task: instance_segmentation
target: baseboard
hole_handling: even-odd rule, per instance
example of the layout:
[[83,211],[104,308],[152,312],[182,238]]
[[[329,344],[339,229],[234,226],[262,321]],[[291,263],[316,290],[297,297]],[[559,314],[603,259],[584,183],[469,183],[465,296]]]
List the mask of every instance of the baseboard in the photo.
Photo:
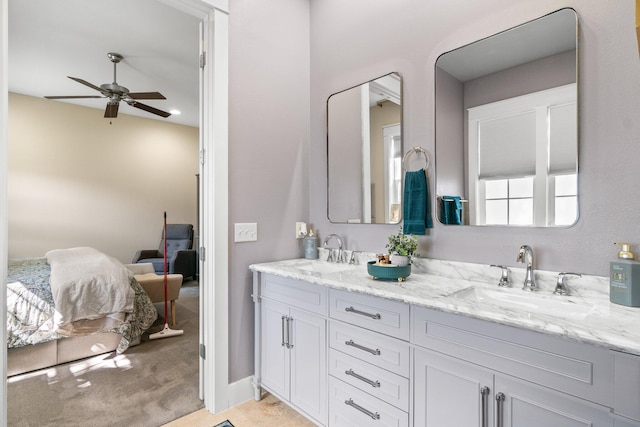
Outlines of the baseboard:
[[253,398],[254,396],[254,389],[251,382],[253,376],[250,376],[230,384],[229,383],[228,390],[228,396],[229,408],[237,405]]

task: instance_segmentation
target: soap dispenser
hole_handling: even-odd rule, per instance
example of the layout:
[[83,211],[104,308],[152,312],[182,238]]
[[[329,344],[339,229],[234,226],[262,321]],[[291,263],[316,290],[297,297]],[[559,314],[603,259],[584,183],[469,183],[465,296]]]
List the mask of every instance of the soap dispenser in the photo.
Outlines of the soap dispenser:
[[627,306],[636,307],[640,307],[640,263],[636,261],[634,254],[630,249],[630,244],[626,243],[614,243],[622,248],[618,253],[618,259],[610,263],[610,301],[613,303]]
[[308,235],[304,239],[304,258],[309,259],[318,259],[318,250],[317,246],[318,246],[317,238],[314,234],[312,229],[310,227]]

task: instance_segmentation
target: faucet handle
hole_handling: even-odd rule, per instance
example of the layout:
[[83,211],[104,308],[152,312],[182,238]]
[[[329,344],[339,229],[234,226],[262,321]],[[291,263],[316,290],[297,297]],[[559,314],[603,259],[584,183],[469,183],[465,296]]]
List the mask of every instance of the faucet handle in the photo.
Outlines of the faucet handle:
[[566,284],[566,276],[574,276],[581,277],[582,275],[580,273],[562,272],[558,274],[556,287],[554,293],[554,294],[559,295],[564,295],[569,296],[569,290]]
[[334,262],[334,260],[333,249],[329,249],[331,248],[327,249],[328,254],[327,258],[327,262]]
[[501,265],[490,265],[490,267],[494,267],[502,269],[501,270],[501,276],[499,281],[498,286],[503,287],[511,287],[511,284],[509,278],[509,269],[507,266]]

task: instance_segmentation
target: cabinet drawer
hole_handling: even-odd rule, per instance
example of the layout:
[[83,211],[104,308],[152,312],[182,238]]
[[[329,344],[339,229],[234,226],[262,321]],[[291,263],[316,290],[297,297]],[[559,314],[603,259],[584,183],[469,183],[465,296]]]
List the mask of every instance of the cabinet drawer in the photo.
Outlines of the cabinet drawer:
[[317,285],[302,281],[266,274],[261,274],[261,287],[260,291],[262,297],[282,302],[318,314],[327,315],[327,287]]
[[620,352],[612,351],[615,367],[614,413],[634,420],[640,422],[640,357],[633,355]]
[[330,326],[330,347],[377,366],[388,370],[405,377],[409,377],[409,343],[399,340],[354,326],[337,321],[331,319]]
[[329,293],[330,316],[340,320],[401,339],[409,341],[409,305],[401,302],[388,300],[377,297],[331,289]]
[[536,383],[557,390],[607,406],[613,406],[613,359],[608,349],[586,344],[571,340],[458,315],[431,310],[420,307],[412,307],[412,343],[431,349]]
[[329,356],[329,371],[331,375],[371,395],[404,411],[409,411],[409,381],[408,379],[362,361],[331,348]]
[[408,413],[401,410],[334,378],[330,376],[329,389],[329,426],[334,427],[366,427],[370,426],[377,427],[408,427],[409,421]]

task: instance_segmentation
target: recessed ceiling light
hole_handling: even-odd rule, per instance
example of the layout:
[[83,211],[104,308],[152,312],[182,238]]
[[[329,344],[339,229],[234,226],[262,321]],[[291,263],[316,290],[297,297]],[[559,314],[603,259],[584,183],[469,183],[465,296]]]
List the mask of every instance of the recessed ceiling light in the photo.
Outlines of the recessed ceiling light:
[[169,111],[172,115],[180,115],[181,113],[181,111],[176,109],[173,109]]

